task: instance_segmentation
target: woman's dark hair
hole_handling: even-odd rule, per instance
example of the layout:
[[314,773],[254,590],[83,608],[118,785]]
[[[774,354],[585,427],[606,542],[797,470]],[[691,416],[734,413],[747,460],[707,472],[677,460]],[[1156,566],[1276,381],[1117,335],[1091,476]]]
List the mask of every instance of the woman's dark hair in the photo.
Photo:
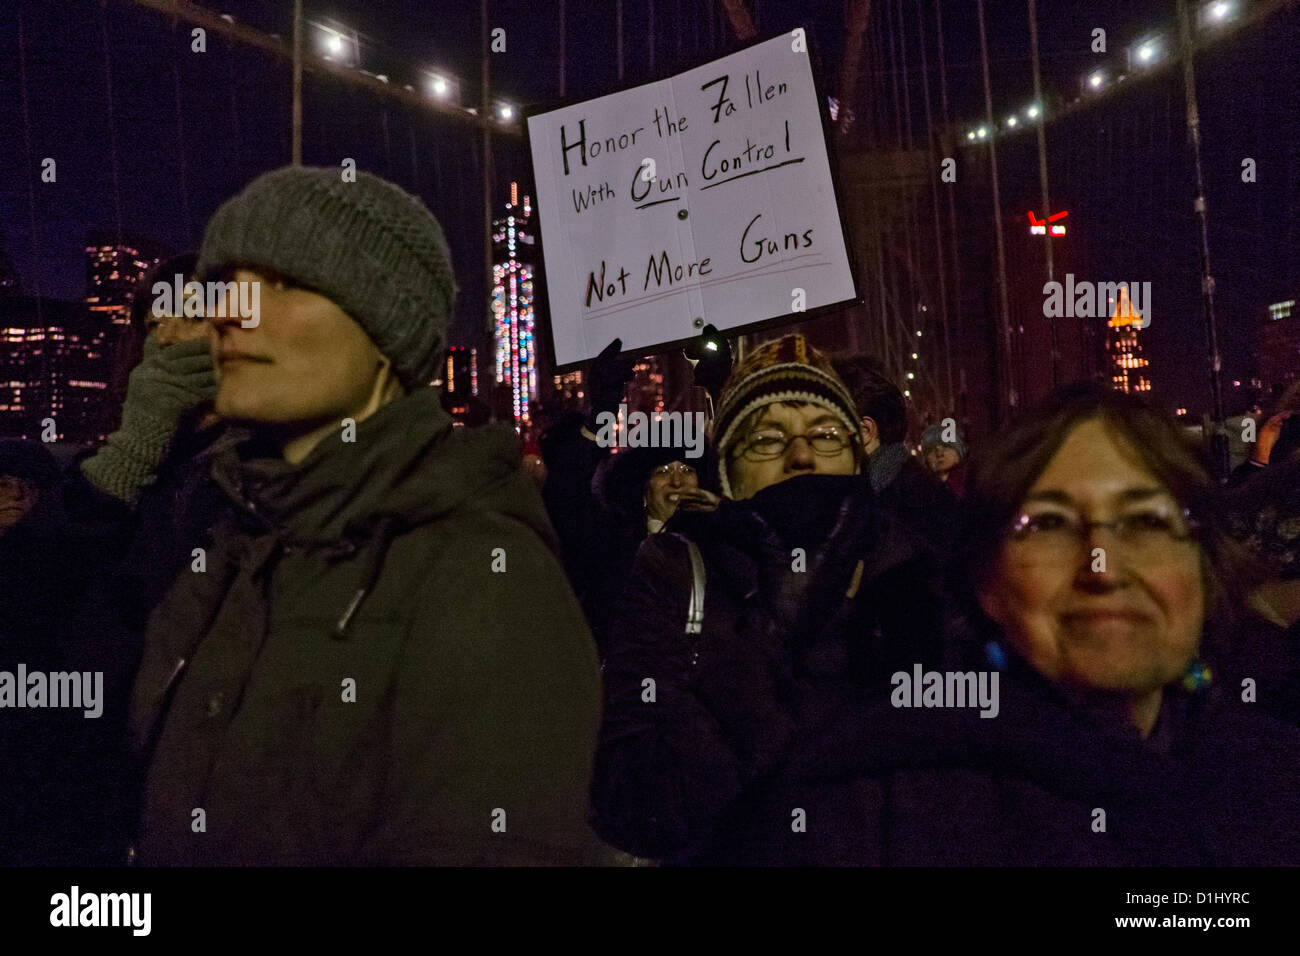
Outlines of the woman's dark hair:
[[1188,510],[1199,526],[1198,540],[1201,548],[1207,626],[1202,656],[1222,658],[1224,639],[1242,607],[1252,581],[1245,553],[1226,533],[1220,489],[1207,472],[1197,448],[1174,420],[1135,396],[1085,384],[1063,387],[1009,426],[975,458],[966,488],[966,519],[958,542],[957,557],[966,579],[961,583],[969,601],[968,613],[979,608],[973,598],[995,568],[1007,529],[1023,504],[1026,495],[1073,430],[1085,422],[1097,420],[1158,479],[1179,504]]

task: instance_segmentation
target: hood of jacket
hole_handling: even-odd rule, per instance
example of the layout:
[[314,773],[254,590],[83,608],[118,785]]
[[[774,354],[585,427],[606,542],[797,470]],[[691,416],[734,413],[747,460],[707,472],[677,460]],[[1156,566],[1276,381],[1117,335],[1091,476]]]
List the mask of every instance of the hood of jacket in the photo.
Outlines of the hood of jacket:
[[286,545],[303,547],[356,546],[374,535],[379,525],[413,528],[462,510],[483,510],[506,514],[523,522],[554,548],[553,533],[540,498],[520,469],[519,441],[512,429],[500,424],[470,429],[454,428],[436,389],[426,387],[389,404],[355,426],[355,441],[343,441],[343,433],[323,439],[300,464],[287,464],[265,441],[253,436],[215,459],[212,476],[233,502],[243,519],[273,532]]

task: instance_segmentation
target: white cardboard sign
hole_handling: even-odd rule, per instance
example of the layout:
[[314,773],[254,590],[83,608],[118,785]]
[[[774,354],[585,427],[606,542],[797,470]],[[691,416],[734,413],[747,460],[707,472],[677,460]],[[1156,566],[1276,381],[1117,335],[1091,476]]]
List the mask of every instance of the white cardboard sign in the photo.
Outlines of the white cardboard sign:
[[621,336],[625,351],[642,351],[695,336],[706,322],[725,330],[855,299],[856,291],[833,184],[804,31],[798,29],[671,78],[529,117],[528,124],[537,194],[555,358],[558,366],[584,361]]

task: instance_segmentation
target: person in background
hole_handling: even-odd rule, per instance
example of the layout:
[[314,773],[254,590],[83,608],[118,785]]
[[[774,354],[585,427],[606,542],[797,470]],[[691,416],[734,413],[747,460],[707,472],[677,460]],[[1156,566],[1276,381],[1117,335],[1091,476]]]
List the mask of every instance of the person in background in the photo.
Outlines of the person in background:
[[1232,646],[1233,658],[1226,684],[1243,688],[1248,679],[1260,711],[1300,728],[1300,456],[1293,455],[1270,465],[1231,491],[1228,513],[1231,533],[1255,559],[1258,577],[1248,599],[1248,610]]
[[835,368],[847,386],[861,415],[862,444],[867,458],[866,475],[882,506],[894,512],[918,531],[933,546],[942,551],[948,547],[957,531],[958,509],[953,495],[946,493],[942,484],[906,446],[907,412],[904,396],[873,357],[866,355],[844,356],[834,361]]
[[128,701],[148,617],[221,511],[221,498],[207,473],[224,431],[211,411],[215,377],[203,319],[155,310],[154,282],[191,278],[194,255],[166,260],[154,268],[134,291],[128,329],[119,343],[128,353],[119,366],[129,370],[122,407],[109,407],[114,429],[105,446],[80,454],[71,466],[53,473],[40,503],[40,532],[27,559],[6,561],[0,571],[0,590],[26,604],[29,614],[0,614],[16,626],[22,620],[30,657],[57,660],[60,667],[103,675],[100,717],[61,725],[51,712],[32,711],[31,719],[45,722],[43,729],[59,779],[41,805],[43,838],[31,841],[14,833],[5,843],[21,849],[23,862],[50,865],[112,865],[124,863],[135,824],[132,811],[139,773],[124,742]]
[[700,486],[699,474],[695,466],[680,459],[675,458],[652,466],[643,482],[642,504],[647,532],[651,534],[660,532],[679,508],[690,508],[698,510],[709,510],[716,507],[719,499],[717,495]]
[[1300,382],[1296,382],[1286,389],[1276,403],[1273,414],[1269,415],[1258,427],[1254,442],[1249,445],[1249,454],[1246,460],[1232,471],[1228,479],[1228,487],[1235,487],[1250,479],[1271,464],[1285,461],[1300,445],[1300,415],[1295,414],[1300,410]]
[[963,467],[968,457],[967,447],[953,426],[952,440],[944,440],[944,424],[935,424],[930,426],[923,432],[921,442],[922,458],[929,471],[960,499],[964,490],[965,471]]
[[[593,785],[593,825],[608,842],[638,856],[678,864],[731,864],[751,862],[831,862],[853,837],[851,825],[837,807],[851,796],[845,785],[820,776],[805,795],[808,803],[781,806],[792,780],[781,772],[784,763],[811,743],[807,731],[824,715],[856,707],[856,688],[878,684],[893,666],[931,659],[943,602],[929,589],[937,577],[924,543],[879,508],[861,474],[864,465],[858,410],[828,361],[797,334],[760,346],[736,367],[720,396],[714,427],[723,497],[714,510],[677,510],[662,531],[644,539],[619,604],[605,670],[606,705]],[[790,806],[805,806],[827,836],[810,854],[785,856]]]
[[[57,499],[52,493],[59,476],[59,464],[40,442],[0,438],[0,671],[13,675],[21,664],[31,672],[62,671],[65,657],[58,639],[62,610],[83,586],[60,541],[52,536],[58,526]],[[9,770],[0,776],[0,866],[66,864],[75,863],[74,809],[66,786],[73,782],[67,768],[78,721],[85,723],[78,711],[72,718],[67,711],[13,707],[12,699],[0,714],[0,763]],[[16,694],[26,695],[27,687],[19,685]]]
[[603,659],[609,647],[615,622],[622,611],[622,595],[631,574],[638,549],[647,536],[660,533],[678,509],[707,510],[717,506],[718,495],[702,485],[715,483],[712,455],[707,454],[693,463],[682,456],[682,449],[649,447],[621,450],[595,476],[591,501],[593,522],[602,534],[592,585],[584,593],[582,601]]
[[[620,355],[621,339],[615,339],[590,363],[587,379],[590,413],[568,413],[543,433],[540,442],[548,477],[542,496],[561,541],[566,572],[590,624],[602,660],[608,646],[613,622],[637,549],[648,534],[656,533],[679,507],[707,509],[717,505],[715,457],[707,441],[698,459],[689,457],[686,449],[651,447],[621,449],[617,454],[597,441],[602,415],[617,414],[636,359]],[[686,350],[703,356],[692,364],[696,382],[707,390],[714,387],[723,366],[730,367],[731,347],[709,326]]]
[[59,473],[58,463],[41,444],[17,439],[0,439],[0,535],[4,535],[22,522],[35,508],[43,495],[48,494]]

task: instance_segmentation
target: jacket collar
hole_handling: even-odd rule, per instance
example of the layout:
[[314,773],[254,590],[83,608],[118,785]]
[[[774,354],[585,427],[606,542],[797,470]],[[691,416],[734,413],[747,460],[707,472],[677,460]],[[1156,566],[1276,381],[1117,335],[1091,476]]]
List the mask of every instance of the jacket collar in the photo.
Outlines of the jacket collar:
[[356,425],[355,442],[342,442],[337,435],[324,438],[300,464],[288,464],[256,434],[214,458],[213,477],[246,518],[276,532],[279,537],[308,545],[354,539],[369,532],[378,519],[401,505],[398,492],[434,445],[451,430],[451,421],[441,406],[439,390],[425,387],[399,399]]

